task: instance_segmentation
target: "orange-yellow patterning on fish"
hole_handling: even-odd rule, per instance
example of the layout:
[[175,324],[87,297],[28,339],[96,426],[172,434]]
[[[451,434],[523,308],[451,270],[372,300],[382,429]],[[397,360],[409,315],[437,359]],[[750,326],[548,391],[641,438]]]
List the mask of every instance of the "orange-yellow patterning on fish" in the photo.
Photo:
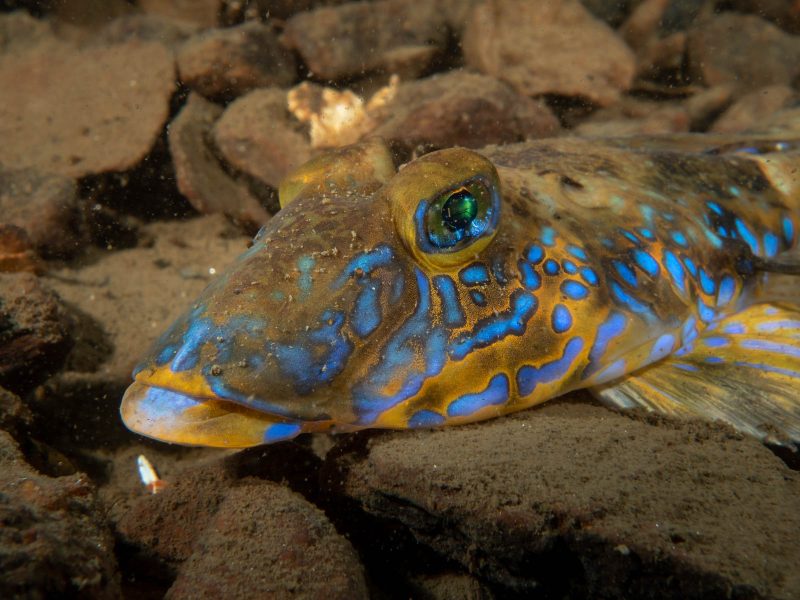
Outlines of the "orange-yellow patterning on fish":
[[263,228],[248,251],[210,285],[192,307],[163,335],[138,370],[121,406],[124,421],[132,430],[158,439],[185,444],[243,447],[286,439],[308,431],[433,427],[477,421],[520,410],[582,387],[611,404],[722,420],[745,432],[781,443],[800,439],[800,287],[794,258],[800,214],[800,140],[685,136],[656,139],[554,139],[472,151],[457,148],[431,153],[396,169],[384,144],[375,140],[324,155],[293,173],[280,188],[282,210]]

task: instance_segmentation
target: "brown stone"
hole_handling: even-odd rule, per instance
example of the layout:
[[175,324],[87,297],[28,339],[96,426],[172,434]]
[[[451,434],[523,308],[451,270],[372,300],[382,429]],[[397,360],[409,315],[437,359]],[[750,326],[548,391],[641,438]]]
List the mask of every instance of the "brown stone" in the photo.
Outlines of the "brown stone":
[[338,534],[323,512],[292,491],[275,483],[246,478],[230,489],[207,525],[191,556],[181,567],[175,582],[165,597],[172,600],[209,597],[222,597],[234,599],[266,598],[326,598],[348,600],[368,597],[362,566],[355,551],[347,540]]
[[205,28],[210,28],[218,25],[218,17],[226,0],[138,0],[137,4],[145,13],[182,21]]
[[373,116],[381,124],[375,129],[374,134],[399,143],[412,150],[419,145],[439,147],[460,146],[477,148],[492,143],[508,143],[554,135],[560,128],[558,120],[544,104],[518,94],[507,85],[491,77],[462,71],[455,71],[400,85],[395,98]]
[[55,293],[43,285],[37,277],[28,273],[0,274],[0,384],[16,392],[27,390],[42,381],[62,364],[71,344],[65,314],[61,300]]
[[736,87],[730,83],[701,90],[686,100],[684,104],[690,119],[692,131],[706,131],[713,121],[717,117],[732,103]]
[[796,0],[730,0],[726,3],[730,8],[739,12],[755,14],[774,23],[779,27],[791,33],[796,34],[800,33],[800,7]]
[[789,105],[799,97],[797,91],[785,85],[775,85],[756,90],[743,96],[717,119],[709,130],[716,133],[739,133],[753,128],[760,122],[767,120],[772,114]]
[[110,22],[91,39],[91,43],[99,45],[116,44],[136,40],[144,42],[156,42],[161,43],[174,51],[193,34],[197,32],[198,26],[189,22],[151,14],[136,14],[120,17]]
[[39,273],[43,271],[43,265],[28,234],[24,229],[12,224],[0,223],[0,273],[13,273],[22,272]]
[[577,126],[574,131],[578,135],[590,136],[611,137],[638,135],[655,135],[684,132],[688,132],[690,128],[690,117],[685,107],[675,102],[670,103],[638,100],[631,98],[625,98],[614,106],[597,111],[586,121]]
[[191,93],[187,102],[169,128],[169,145],[173,160],[179,190],[200,213],[224,213],[248,231],[255,231],[268,220],[269,214],[254,195],[249,191],[246,184],[232,179],[225,171],[209,146],[210,133],[215,121],[222,115],[223,108]]
[[7,432],[0,430],[0,549],[0,596],[7,598],[73,598],[112,599],[121,597],[119,574],[115,558],[113,538],[97,509],[94,488],[83,473],[53,478],[42,475],[26,463],[17,445]]
[[417,2],[405,0],[384,0],[377,2],[354,2],[335,7],[325,7],[294,15],[287,22],[282,39],[287,46],[298,51],[314,77],[331,80],[363,75],[372,71],[394,72],[400,60],[405,77],[417,76],[428,68],[436,53],[427,49],[444,50],[447,43],[446,17],[436,2]]
[[787,34],[774,25],[756,16],[724,13],[699,25],[689,32],[688,55],[690,71],[694,77],[710,86],[726,83],[735,83],[742,93],[772,85],[791,85],[800,75],[800,38]]
[[531,96],[550,94],[581,97],[601,106],[612,104],[631,86],[635,68],[635,57],[623,41],[604,23],[596,19],[576,0],[556,0],[545,3],[535,3],[522,0],[490,0],[474,9],[462,42],[467,63],[478,70],[507,82],[520,93]]
[[291,53],[281,46],[272,28],[256,21],[239,26],[203,32],[189,39],[178,51],[177,62],[181,81],[195,91],[209,98],[233,98],[259,87],[290,85],[297,76],[295,60]]
[[527,590],[543,597],[727,598],[735,588],[749,598],[794,598],[800,596],[800,550],[795,532],[800,531],[800,474],[791,470],[760,443],[722,426],[697,422],[630,418],[587,403],[549,405],[510,417],[469,426],[422,433],[405,432],[372,438],[363,457],[356,453],[339,458],[341,471],[330,475],[332,481],[344,481],[344,490],[371,514],[403,524],[418,541],[501,589]]
[[24,230],[34,246],[44,258],[64,258],[74,255],[83,245],[84,239],[80,231],[80,218],[78,208],[76,182],[71,178],[55,174],[42,173],[34,169],[4,169],[0,164],[0,211],[3,223],[17,226]]
[[148,153],[161,132],[168,115],[170,98],[175,87],[171,53],[161,44],[133,43],[79,49],[67,44],[54,42],[22,52],[5,53],[0,59],[0,163],[13,168],[35,167],[42,171],[77,177],[110,171],[124,171],[139,163]]
[[214,143],[224,161],[235,169],[252,177],[264,184],[276,188],[287,173],[311,158],[311,149],[306,130],[288,111],[286,91],[275,88],[254,90],[230,104],[213,127],[212,134]]

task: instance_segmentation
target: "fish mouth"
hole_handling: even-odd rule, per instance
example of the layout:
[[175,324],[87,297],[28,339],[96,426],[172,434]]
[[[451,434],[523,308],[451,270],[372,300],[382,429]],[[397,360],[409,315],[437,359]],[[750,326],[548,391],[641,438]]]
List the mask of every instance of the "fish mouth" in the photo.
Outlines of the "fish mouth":
[[290,439],[304,432],[328,430],[331,426],[330,422],[316,421],[312,422],[295,420],[251,409],[233,402],[217,398],[200,398],[170,389],[135,381],[125,392],[120,409],[121,416],[125,425],[134,432],[160,441],[191,446],[206,446],[224,448],[245,448]]

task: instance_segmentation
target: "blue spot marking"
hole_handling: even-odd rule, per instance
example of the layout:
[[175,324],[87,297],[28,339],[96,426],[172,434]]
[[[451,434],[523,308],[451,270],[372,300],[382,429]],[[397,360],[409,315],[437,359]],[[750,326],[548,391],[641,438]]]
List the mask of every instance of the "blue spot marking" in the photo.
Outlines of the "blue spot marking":
[[730,185],[728,189],[730,193],[734,196],[739,197],[741,193],[740,189],[736,186],[734,185]]
[[766,232],[763,237],[763,241],[765,253],[767,257],[773,257],[777,255],[779,251],[779,245],[780,243],[778,237],[774,233],[770,232]]
[[683,255],[682,260],[687,270],[691,275],[693,277],[697,277],[698,272],[696,266],[694,262],[689,256]]
[[788,344],[765,340],[753,339],[745,339],[740,342],[740,346],[749,349],[758,350],[762,350],[779,354],[800,358],[800,347],[795,346]]
[[782,219],[782,230],[784,239],[787,245],[791,245],[794,240],[794,224],[792,220],[789,216],[784,216]]
[[281,302],[285,300],[286,296],[284,292],[280,290],[273,290],[270,294],[270,296],[273,300],[277,302]]
[[405,279],[402,273],[398,273],[393,279],[392,283],[391,296],[390,300],[392,304],[396,304],[400,299],[403,293],[405,285]]
[[709,295],[713,294],[716,288],[716,285],[714,281],[704,268],[699,268],[699,279],[701,288],[705,294]]
[[580,274],[584,281],[590,285],[597,286],[599,282],[598,276],[595,270],[589,267],[581,267]]
[[492,259],[492,266],[491,264],[492,273],[496,281],[501,285],[508,284],[509,280],[505,273],[504,266],[504,262],[501,256],[494,256]]
[[[591,363],[595,363],[601,359],[607,350],[610,341],[622,334],[627,324],[627,320],[625,316],[618,312],[612,312],[604,322],[598,327],[595,341],[589,353],[589,359]],[[588,373],[584,372],[584,377],[588,376]],[[587,371],[594,370],[587,367]]]
[[775,321],[757,324],[757,330],[761,332],[771,332],[780,331],[784,329],[796,329],[800,328],[800,320],[788,319]]
[[361,288],[350,314],[350,318],[353,329],[359,337],[364,338],[370,334],[380,325],[382,318],[379,300],[381,285],[380,280],[371,278],[365,278],[357,282]]
[[732,300],[736,290],[736,280],[731,276],[726,274],[721,278],[718,290],[717,301],[717,306],[725,306]]
[[583,262],[587,262],[587,255],[583,248],[573,245],[568,245],[567,250],[572,256],[579,260]]
[[551,227],[547,226],[542,228],[540,238],[542,243],[546,246],[553,246],[555,243],[556,231]]
[[548,275],[554,276],[559,274],[560,270],[560,265],[555,260],[551,259],[547,259],[544,263],[543,268],[544,272]]
[[627,230],[623,229],[619,229],[620,233],[626,238],[633,243],[637,245],[641,244],[640,243],[640,240],[631,232]]
[[534,270],[530,263],[523,260],[518,260],[518,266],[522,282],[525,287],[530,290],[537,290],[541,285],[541,277]]
[[724,361],[721,357],[709,356],[710,357],[706,357],[704,362],[712,364],[718,364],[724,362]]
[[745,333],[746,329],[743,324],[734,322],[735,323],[730,323],[726,325],[723,329],[723,333],[732,334],[741,334]]
[[575,263],[568,259],[564,259],[561,264],[564,271],[568,274],[572,275],[577,273],[578,269]]
[[682,232],[678,231],[672,231],[671,236],[672,240],[678,245],[685,248],[688,244],[686,237]]
[[487,300],[485,294],[479,291],[475,290],[470,290],[469,294],[474,304],[478,306],[483,307],[487,305]]
[[302,256],[297,259],[297,266],[300,272],[298,283],[303,296],[306,296],[310,293],[312,285],[312,280],[311,271],[315,264],[315,260],[309,256]]
[[665,333],[658,338],[652,347],[648,359],[648,364],[658,361],[671,353],[674,347],[676,340],[674,335],[669,333]]
[[702,321],[706,323],[713,321],[716,315],[715,311],[698,298],[697,303],[697,308],[699,316]]
[[[367,376],[353,387],[353,403],[360,424],[371,424],[382,412],[419,392],[426,379],[439,373],[443,367],[446,359],[445,349],[446,335],[441,328],[431,328],[430,314],[431,306],[431,287],[427,278],[421,270],[417,268],[415,274],[419,292],[419,297],[415,311],[399,328],[384,346],[383,360],[370,370]],[[382,393],[385,387],[398,380],[401,382],[398,391],[392,394]],[[415,365],[415,359],[420,353],[424,360],[424,369],[420,371]]]
[[460,280],[466,285],[473,285],[486,284],[490,282],[489,272],[486,266],[480,263],[474,263],[462,269],[459,273]]
[[556,333],[563,333],[570,329],[572,325],[572,316],[568,308],[562,304],[556,304],[551,315],[551,326]]
[[626,362],[624,358],[620,358],[597,373],[595,380],[597,383],[601,383],[613,380],[623,376],[626,372]]
[[745,222],[740,218],[736,218],[735,221],[736,228],[739,234],[742,238],[749,246],[753,254],[759,254],[759,242],[755,235]]
[[443,321],[446,326],[451,327],[460,327],[464,325],[466,321],[466,317],[459,300],[456,288],[455,283],[449,276],[443,275],[438,275],[433,278],[433,282],[441,301],[443,309]]
[[604,238],[602,239],[601,240],[601,244],[608,249],[613,249],[615,246],[615,242],[612,240],[608,238]]
[[565,344],[562,357],[537,367],[529,365],[524,365],[518,370],[516,379],[520,395],[524,397],[532,393],[539,384],[548,383],[564,378],[583,347],[583,340],[579,337],[573,337]]
[[408,422],[408,427],[413,429],[420,428],[428,428],[440,426],[445,422],[445,417],[439,413],[429,410],[424,409],[416,412],[412,415]]
[[703,344],[709,347],[723,347],[729,345],[730,341],[729,339],[723,336],[710,336],[703,339]]
[[610,282],[610,287],[612,295],[619,303],[629,308],[631,311],[642,314],[650,314],[651,312],[650,306],[627,293],[617,281]]
[[685,274],[684,267],[672,251],[666,249],[663,254],[663,263],[667,270],[673,282],[683,295],[686,293],[685,282]]
[[506,374],[498,374],[493,377],[485,389],[481,392],[463,395],[456,399],[448,405],[447,412],[449,417],[465,417],[471,415],[487,406],[503,404],[509,399],[509,382]]
[[589,292],[588,288],[580,282],[573,280],[564,280],[560,286],[560,291],[573,300],[580,300],[584,299],[588,296]]
[[712,211],[718,215],[723,215],[723,210],[716,202],[710,201],[705,204],[712,210]]
[[275,423],[268,427],[265,431],[263,439],[265,443],[272,443],[293,438],[301,432],[301,425],[298,423]]
[[655,237],[653,233],[650,229],[646,228],[637,228],[637,230],[642,237],[650,241],[654,241]]
[[640,249],[634,249],[632,252],[632,257],[637,266],[651,277],[657,277],[660,271],[660,268],[657,261],[648,253]]
[[521,290],[515,290],[511,295],[509,308],[492,316],[478,321],[472,331],[462,333],[448,346],[448,353],[453,360],[460,360],[464,358],[475,349],[489,346],[509,335],[520,335],[524,333],[528,321],[538,309],[538,301],[534,296]]
[[526,260],[533,264],[537,264],[544,259],[545,253],[542,247],[538,245],[533,245],[528,248],[526,255]]
[[638,283],[635,272],[626,264],[619,260],[615,259],[611,261],[613,266],[622,279],[631,287],[637,287]]
[[333,289],[341,288],[347,280],[360,270],[362,274],[368,274],[380,267],[385,267],[391,265],[394,259],[393,252],[389,246],[382,244],[373,249],[355,257],[346,265],[342,273],[332,285]]

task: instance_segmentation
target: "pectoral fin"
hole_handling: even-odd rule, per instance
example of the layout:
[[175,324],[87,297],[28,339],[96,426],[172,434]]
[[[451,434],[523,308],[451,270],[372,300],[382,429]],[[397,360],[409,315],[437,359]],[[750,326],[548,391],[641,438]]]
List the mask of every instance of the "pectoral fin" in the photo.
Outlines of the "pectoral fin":
[[741,431],[773,443],[784,444],[791,442],[800,443],[800,310],[797,306],[760,304],[722,320],[704,331],[693,343],[661,361],[625,378],[591,390],[605,403],[620,408],[640,407],[670,415],[697,417],[726,422]]

